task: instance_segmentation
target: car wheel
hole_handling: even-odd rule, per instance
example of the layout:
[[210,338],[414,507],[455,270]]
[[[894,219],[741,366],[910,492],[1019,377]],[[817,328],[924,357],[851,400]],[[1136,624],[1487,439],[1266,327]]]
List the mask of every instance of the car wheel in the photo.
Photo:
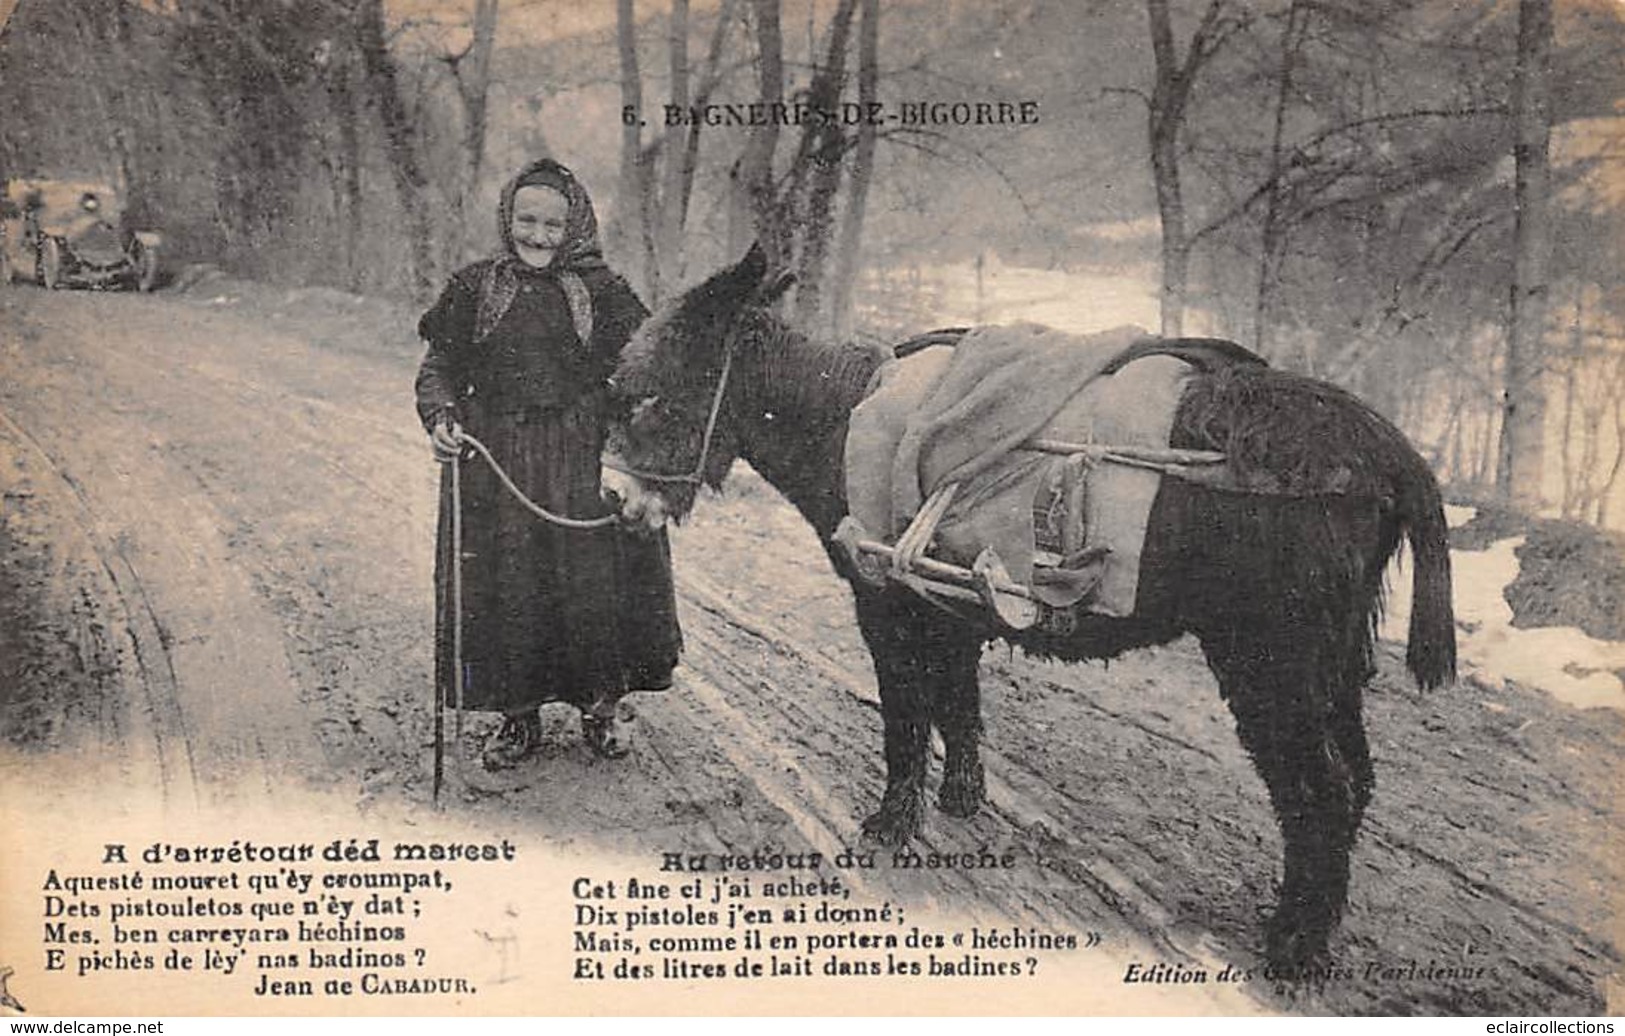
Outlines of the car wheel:
[[44,235],[39,242],[36,260],[36,278],[38,285],[48,290],[55,290],[61,286],[62,258],[60,243],[53,237]]
[[135,246],[135,286],[137,290],[144,293],[152,291],[156,285],[159,272],[159,259],[157,250],[137,242]]

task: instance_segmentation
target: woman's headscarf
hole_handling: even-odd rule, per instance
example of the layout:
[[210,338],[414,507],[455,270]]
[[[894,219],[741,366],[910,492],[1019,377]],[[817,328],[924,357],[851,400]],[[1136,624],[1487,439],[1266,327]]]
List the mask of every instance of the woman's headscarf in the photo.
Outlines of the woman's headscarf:
[[516,297],[521,273],[534,269],[518,257],[512,235],[512,220],[515,195],[521,188],[540,186],[557,190],[567,201],[565,236],[544,271],[557,277],[568,301],[577,334],[583,344],[589,342],[593,326],[591,296],[580,273],[606,266],[599,243],[596,216],[588,193],[567,167],[547,157],[527,164],[502,190],[498,211],[499,233],[504,253],[489,266],[483,279],[474,340],[483,340],[498,324]]
[[592,203],[585,189],[568,169],[554,160],[545,158],[528,163],[504,188],[500,200],[498,213],[499,233],[506,257],[517,257],[512,237],[512,220],[514,200],[521,187],[549,187],[564,196],[568,204],[564,240],[554,254],[548,269],[600,267],[605,266],[598,239],[598,227]]

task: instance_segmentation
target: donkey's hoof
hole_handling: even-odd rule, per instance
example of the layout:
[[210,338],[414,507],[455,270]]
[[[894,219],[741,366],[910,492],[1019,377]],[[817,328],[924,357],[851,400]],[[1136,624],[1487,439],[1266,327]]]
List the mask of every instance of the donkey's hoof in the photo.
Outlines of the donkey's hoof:
[[965,819],[975,816],[986,802],[985,785],[979,768],[977,773],[955,779],[952,775],[945,777],[938,794],[938,807],[943,813],[956,818]]
[[861,828],[864,840],[887,846],[901,845],[920,834],[923,829],[922,810],[916,805],[912,807],[890,807],[883,804],[881,809],[863,821]]

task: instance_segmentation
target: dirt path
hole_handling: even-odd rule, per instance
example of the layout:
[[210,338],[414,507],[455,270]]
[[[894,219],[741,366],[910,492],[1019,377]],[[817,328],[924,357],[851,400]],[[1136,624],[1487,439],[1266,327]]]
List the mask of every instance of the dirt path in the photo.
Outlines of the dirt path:
[[[425,809],[429,799],[430,546],[435,471],[409,409],[417,348],[403,314],[332,295],[221,287],[148,297],[0,289],[0,586],[2,775],[63,758],[160,793],[178,808],[263,801],[293,780],[353,799],[357,808]],[[1531,690],[1470,684],[1419,697],[1388,657],[1368,705],[1379,786],[1356,858],[1351,909],[1333,952],[1351,976],[1285,995],[1257,980],[1245,992],[1268,1008],[1337,1013],[1597,1013],[1620,960],[1613,902],[1621,867],[1608,845],[1622,818],[1616,778],[1625,748],[1625,726],[1614,713],[1570,710]],[[447,798],[459,814],[498,828],[522,825],[550,843],[647,855],[659,851],[840,850],[878,799],[883,777],[873,679],[840,585],[801,522],[747,471],[674,537],[688,655],[675,692],[638,701],[636,755],[613,765],[587,753],[569,716],[551,711],[541,759],[499,780],[459,766]],[[991,807],[969,823],[932,816],[920,851],[1014,850],[1020,863],[994,880],[967,871],[868,875],[868,895],[964,916],[1094,933],[1122,959],[1255,963],[1260,918],[1273,901],[1280,842],[1264,796],[1194,648],[1178,645],[1100,666],[1060,668],[991,650],[984,659]],[[475,746],[489,721],[471,717],[463,743]]]

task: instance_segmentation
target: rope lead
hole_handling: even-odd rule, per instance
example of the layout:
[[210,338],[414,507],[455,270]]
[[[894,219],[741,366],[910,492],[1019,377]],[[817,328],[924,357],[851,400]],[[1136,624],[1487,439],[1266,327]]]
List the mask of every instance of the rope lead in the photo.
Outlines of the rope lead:
[[577,519],[554,514],[534,502],[519,489],[508,474],[494,458],[488,448],[475,437],[459,429],[458,441],[471,447],[486,461],[506,489],[527,509],[541,519],[565,528],[578,529],[594,529],[616,524],[619,519],[613,514],[591,519]]

